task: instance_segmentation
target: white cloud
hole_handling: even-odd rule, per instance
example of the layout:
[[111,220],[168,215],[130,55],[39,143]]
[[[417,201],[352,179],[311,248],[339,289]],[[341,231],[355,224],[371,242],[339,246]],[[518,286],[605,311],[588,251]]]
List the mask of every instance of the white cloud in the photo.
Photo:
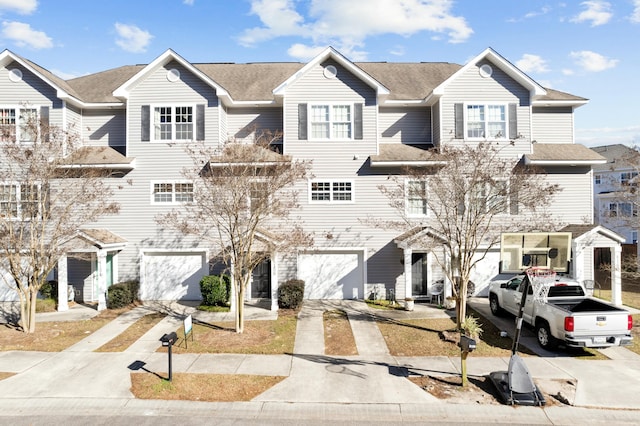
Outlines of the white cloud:
[[582,68],[586,71],[593,72],[599,72],[616,66],[619,60],[615,59],[610,59],[597,53],[590,51],[578,51],[570,53],[570,57]]
[[613,15],[611,12],[611,6],[609,2],[598,0],[584,1],[580,4],[587,10],[581,12],[576,16],[571,19],[571,22],[581,23],[584,22],[591,22],[592,27],[607,24]]
[[635,23],[640,23],[640,0],[634,0],[633,2],[634,8],[633,12],[630,18],[631,21]]
[[298,59],[302,61],[306,61],[316,56],[328,47],[326,46],[308,46],[300,43],[296,43],[291,46],[287,51],[288,55],[292,57]]
[[0,10],[7,10],[14,11],[21,14],[31,14],[36,10],[37,6],[37,0],[0,0]]
[[516,62],[516,66],[520,69],[525,72],[534,72],[543,73],[549,71],[546,60],[541,57],[537,55],[529,54],[524,54],[521,59]]
[[2,36],[7,39],[13,40],[18,46],[22,47],[27,46],[36,49],[44,49],[53,47],[52,39],[43,32],[32,29],[29,24],[13,21],[10,22],[6,21],[2,23]]
[[571,69],[562,69],[562,74],[568,76],[574,75],[575,72]]
[[129,25],[118,23],[114,26],[119,37],[116,41],[116,44],[126,51],[136,53],[145,52],[148,45],[153,37],[149,32],[145,31],[134,25]]
[[193,6],[193,4],[194,0],[182,0],[182,4],[183,3],[189,6]]
[[[362,50],[368,37],[384,34],[396,34],[406,36],[425,31],[446,35],[451,43],[465,42],[474,32],[463,17],[452,14],[451,10],[453,3],[449,0],[370,0],[366,2],[359,0],[308,0],[304,1],[284,0],[252,0],[251,13],[258,16],[263,25],[245,30],[238,39],[243,46],[253,46],[263,41],[279,37],[296,36],[311,39],[311,46],[333,45],[344,53],[348,51],[367,56]],[[308,7],[308,13],[305,17],[299,10],[301,5]]]

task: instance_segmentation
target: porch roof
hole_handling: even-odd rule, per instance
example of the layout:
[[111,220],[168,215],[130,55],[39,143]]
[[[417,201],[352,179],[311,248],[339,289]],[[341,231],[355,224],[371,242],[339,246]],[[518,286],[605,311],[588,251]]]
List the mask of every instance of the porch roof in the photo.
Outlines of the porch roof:
[[370,156],[370,161],[371,167],[387,167],[410,166],[426,166],[441,165],[446,163],[434,151],[404,144],[394,143],[383,143],[379,145],[379,154]]
[[625,238],[622,236],[600,225],[590,224],[571,224],[562,228],[559,232],[571,232],[573,241],[583,239],[589,234],[599,233],[616,242],[621,243],[625,243]]
[[525,164],[538,165],[542,166],[549,165],[566,165],[570,166],[585,165],[592,165],[605,164],[608,160],[596,152],[582,145],[570,143],[564,144],[554,144],[534,143],[532,146],[533,152],[524,156]]
[[97,146],[85,146],[75,151],[67,157],[66,165],[61,166],[65,168],[94,168],[133,169],[135,166],[135,159],[123,155],[111,147]]

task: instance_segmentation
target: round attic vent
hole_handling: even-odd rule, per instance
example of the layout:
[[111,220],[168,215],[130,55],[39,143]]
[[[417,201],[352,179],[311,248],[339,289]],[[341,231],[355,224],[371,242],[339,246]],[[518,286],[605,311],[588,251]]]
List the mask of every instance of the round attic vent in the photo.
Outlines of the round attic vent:
[[180,71],[174,68],[167,71],[167,80],[171,82],[175,82],[179,80],[180,76]]
[[9,70],[9,79],[14,82],[17,82],[22,80],[23,76],[23,74],[21,70],[16,68]]
[[335,78],[337,75],[337,71],[336,67],[332,65],[329,65],[324,68],[323,74],[325,78],[330,78],[328,79]]
[[487,78],[491,76],[493,71],[491,66],[487,64],[485,64],[480,67],[479,72],[480,76],[484,78]]

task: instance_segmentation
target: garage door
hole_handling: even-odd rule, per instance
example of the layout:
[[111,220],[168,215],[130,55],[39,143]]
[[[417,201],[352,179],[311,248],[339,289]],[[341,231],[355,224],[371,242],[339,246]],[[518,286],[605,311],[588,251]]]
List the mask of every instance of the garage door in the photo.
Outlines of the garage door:
[[205,253],[145,253],[143,257],[141,276],[141,300],[201,300],[199,285],[201,278],[208,273]]
[[301,254],[298,259],[298,277],[305,281],[305,299],[350,299],[363,297],[364,269],[362,252],[333,252],[325,253]]

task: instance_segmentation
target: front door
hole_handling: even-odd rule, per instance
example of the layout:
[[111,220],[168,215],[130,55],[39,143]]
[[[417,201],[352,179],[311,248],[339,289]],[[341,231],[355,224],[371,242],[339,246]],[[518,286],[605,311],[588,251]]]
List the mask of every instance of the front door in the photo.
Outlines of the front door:
[[269,259],[266,259],[255,268],[252,273],[251,298],[270,298],[271,292],[271,263]]
[[428,290],[427,269],[427,253],[412,253],[412,296],[414,297],[427,296]]

